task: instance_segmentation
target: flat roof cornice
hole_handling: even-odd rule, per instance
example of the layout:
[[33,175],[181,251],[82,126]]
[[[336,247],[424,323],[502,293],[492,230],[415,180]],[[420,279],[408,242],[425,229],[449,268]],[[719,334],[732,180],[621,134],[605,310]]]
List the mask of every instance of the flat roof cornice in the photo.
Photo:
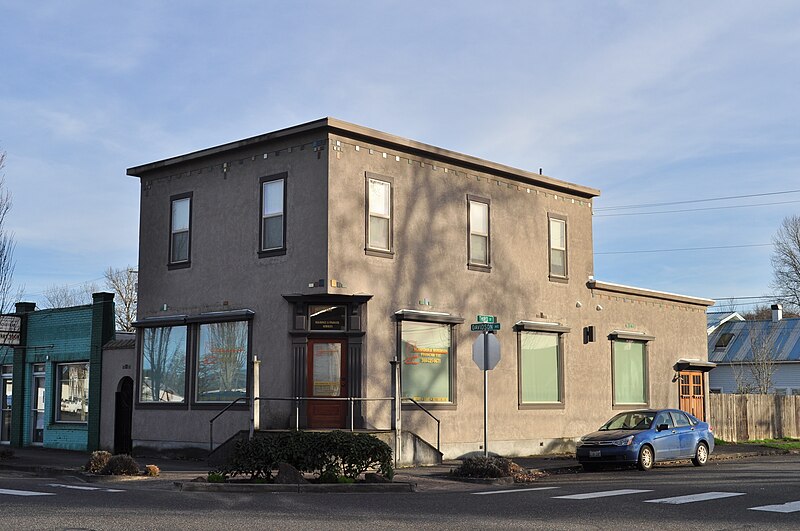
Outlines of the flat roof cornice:
[[586,198],[598,197],[601,191],[593,188],[566,182],[543,175],[486,160],[390,134],[330,117],[321,119],[245,139],[126,169],[128,176],[141,176],[146,173],[225,152],[318,130],[323,132],[335,134],[356,140],[372,143],[413,153],[419,156],[433,159],[478,171],[492,174],[533,185],[537,185]]
[[652,290],[601,281],[593,279],[587,282],[587,286],[591,289],[628,295],[632,295],[658,299],[674,302],[704,306],[712,306],[715,302],[714,300]]

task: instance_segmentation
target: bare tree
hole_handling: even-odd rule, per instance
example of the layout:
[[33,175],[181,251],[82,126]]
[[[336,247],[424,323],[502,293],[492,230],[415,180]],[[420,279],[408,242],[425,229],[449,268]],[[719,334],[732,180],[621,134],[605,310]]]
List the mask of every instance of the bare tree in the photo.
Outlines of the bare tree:
[[784,218],[778,231],[773,239],[773,253],[771,259],[773,270],[773,277],[772,286],[781,302],[791,310],[795,312],[800,312],[800,215],[793,215]]
[[9,190],[5,186],[2,170],[5,166],[6,156],[6,152],[0,151],[0,313],[7,313],[12,311],[12,306],[18,299],[12,291],[13,274],[15,268],[15,264],[13,256],[15,248],[15,242],[13,233],[8,230],[6,226],[7,216],[12,206],[12,196]]
[[97,285],[92,282],[88,282],[76,286],[64,285],[52,285],[45,289],[43,293],[44,301],[44,307],[49,308],[62,308],[83,305],[92,303],[92,294],[96,292],[100,291]]
[[780,331],[780,324],[769,321],[752,322],[749,331],[750,357],[746,362],[732,366],[734,378],[737,385],[737,394],[767,394],[771,392],[773,385],[772,378],[777,368],[775,348],[776,340]]
[[104,274],[107,288],[113,292],[115,296],[115,322],[117,330],[129,332],[134,330],[132,324],[136,319],[137,305],[138,272],[130,267],[123,269],[116,269],[109,267]]

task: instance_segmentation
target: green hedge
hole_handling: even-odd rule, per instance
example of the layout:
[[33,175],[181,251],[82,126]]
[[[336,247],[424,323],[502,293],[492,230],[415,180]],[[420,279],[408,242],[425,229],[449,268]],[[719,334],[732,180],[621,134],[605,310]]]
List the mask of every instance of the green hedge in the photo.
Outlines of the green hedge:
[[260,478],[271,479],[273,469],[281,462],[290,464],[301,472],[314,473],[322,482],[336,482],[342,477],[355,479],[366,470],[375,469],[390,480],[393,476],[391,448],[384,442],[370,435],[338,431],[318,432],[291,431],[237,442],[232,458],[218,471],[227,476],[248,476],[252,479]]

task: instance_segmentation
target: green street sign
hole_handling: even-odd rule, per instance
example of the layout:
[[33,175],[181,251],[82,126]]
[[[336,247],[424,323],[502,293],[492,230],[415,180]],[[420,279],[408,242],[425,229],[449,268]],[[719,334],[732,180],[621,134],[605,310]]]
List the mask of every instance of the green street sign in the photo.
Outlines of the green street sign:
[[494,323],[496,322],[496,318],[495,316],[487,315],[477,315],[477,319],[478,323]]
[[471,325],[471,332],[495,331],[499,331],[501,327],[500,323],[476,323]]

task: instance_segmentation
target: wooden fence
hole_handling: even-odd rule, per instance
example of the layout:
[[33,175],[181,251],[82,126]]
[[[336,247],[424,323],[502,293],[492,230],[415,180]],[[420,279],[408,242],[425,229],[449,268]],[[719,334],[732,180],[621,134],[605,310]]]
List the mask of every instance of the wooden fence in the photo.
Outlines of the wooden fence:
[[767,394],[710,394],[709,399],[709,419],[716,437],[731,442],[787,437],[792,438],[800,438],[800,396],[786,396]]

